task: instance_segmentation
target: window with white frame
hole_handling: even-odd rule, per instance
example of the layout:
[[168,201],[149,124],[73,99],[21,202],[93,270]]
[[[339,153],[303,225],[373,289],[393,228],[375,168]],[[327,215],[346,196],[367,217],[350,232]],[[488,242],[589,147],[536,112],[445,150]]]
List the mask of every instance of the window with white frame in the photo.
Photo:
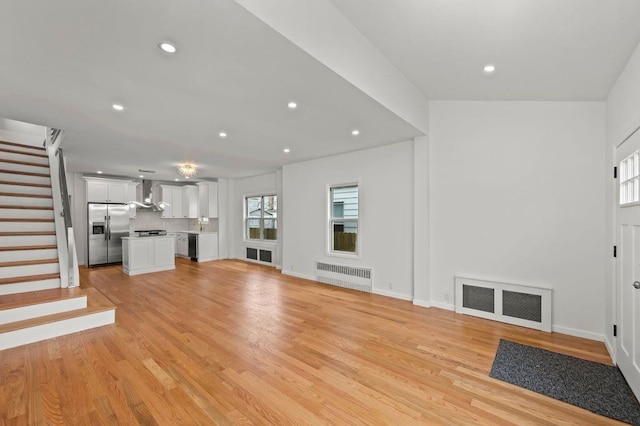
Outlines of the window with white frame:
[[259,195],[245,197],[245,238],[248,240],[258,240],[273,241],[277,240],[277,195]]
[[336,253],[357,254],[357,241],[359,226],[359,193],[357,184],[351,184],[347,185],[339,185],[330,187],[329,200],[330,204],[329,209],[329,229],[330,251]]
[[620,162],[620,196],[619,203],[622,205],[640,202],[640,151],[636,151]]

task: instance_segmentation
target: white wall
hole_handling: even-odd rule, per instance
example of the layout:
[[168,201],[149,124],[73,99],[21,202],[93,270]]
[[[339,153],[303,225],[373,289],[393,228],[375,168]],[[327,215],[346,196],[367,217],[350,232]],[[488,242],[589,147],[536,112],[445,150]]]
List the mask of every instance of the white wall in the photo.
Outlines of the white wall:
[[[607,139],[605,150],[605,167],[610,171],[615,164],[615,147],[623,141],[629,133],[640,126],[640,45],[638,45],[621,75],[609,94],[606,105],[606,117]],[[605,290],[606,310],[606,342],[609,350],[615,357],[615,340],[612,334],[612,325],[616,323],[616,301],[615,262],[611,255],[606,255],[604,259],[606,271],[606,286]],[[606,227],[605,246],[610,247],[615,244],[615,231],[614,213],[616,200],[616,183],[608,172],[605,178],[606,197],[605,210],[605,221]]]
[[[282,225],[284,235],[282,267],[283,272],[314,279],[315,275],[315,261],[374,268],[374,290],[379,293],[411,300],[413,296],[413,142],[404,142],[382,147],[283,166],[282,177],[284,215]],[[327,197],[328,185],[355,182],[359,182],[360,212],[360,240],[361,258],[357,260],[327,255]]]
[[[229,257],[241,259],[245,259],[246,250],[244,242],[244,223],[243,219],[244,211],[244,197],[252,195],[278,194],[278,172],[274,172],[266,174],[238,179],[229,179],[228,194],[229,218],[228,222],[229,228]],[[282,236],[280,231],[282,222],[281,216],[279,212],[278,231],[278,244],[281,244]],[[273,246],[276,256],[275,262],[276,266],[280,264],[278,257],[277,259],[278,248],[271,243],[265,243],[265,246]],[[279,210],[282,203],[282,197],[278,197]],[[256,246],[261,244],[253,242],[251,246]]]
[[532,285],[539,284],[553,286],[553,330],[602,340],[604,332],[603,284],[604,280],[604,169],[603,156],[605,133],[605,103],[497,102],[432,102],[430,106],[430,179],[431,291],[432,303],[445,306],[453,302],[453,277],[459,275]]

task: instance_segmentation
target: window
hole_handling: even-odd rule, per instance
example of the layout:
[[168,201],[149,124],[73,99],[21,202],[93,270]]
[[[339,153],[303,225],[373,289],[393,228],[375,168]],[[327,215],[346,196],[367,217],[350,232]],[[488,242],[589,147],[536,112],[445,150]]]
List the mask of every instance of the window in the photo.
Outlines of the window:
[[619,203],[622,205],[640,202],[640,151],[635,152],[620,162],[620,198]]
[[245,238],[249,240],[260,240],[275,241],[277,238],[277,195],[261,195],[259,196],[251,196],[245,198]]
[[357,185],[342,185],[331,187],[329,196],[330,202],[329,210],[330,214],[329,227],[330,251],[340,253],[357,254],[357,241],[359,217],[359,194]]

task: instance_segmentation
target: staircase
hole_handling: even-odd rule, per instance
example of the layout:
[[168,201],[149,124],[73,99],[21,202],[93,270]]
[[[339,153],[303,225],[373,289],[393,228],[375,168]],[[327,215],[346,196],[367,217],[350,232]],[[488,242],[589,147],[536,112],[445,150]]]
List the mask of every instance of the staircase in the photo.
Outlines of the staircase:
[[58,262],[58,249],[49,165],[49,158],[45,149],[40,147],[0,141],[0,350],[108,324],[115,323],[115,308],[98,292],[92,289],[61,288],[60,266]]

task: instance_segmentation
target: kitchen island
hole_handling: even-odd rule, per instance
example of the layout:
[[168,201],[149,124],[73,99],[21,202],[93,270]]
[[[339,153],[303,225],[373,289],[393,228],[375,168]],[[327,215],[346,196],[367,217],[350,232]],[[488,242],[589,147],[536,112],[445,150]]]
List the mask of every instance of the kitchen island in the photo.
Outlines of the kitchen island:
[[174,246],[174,239],[172,236],[132,237],[122,237],[123,263],[123,270],[126,275],[135,275],[162,271],[175,269]]

